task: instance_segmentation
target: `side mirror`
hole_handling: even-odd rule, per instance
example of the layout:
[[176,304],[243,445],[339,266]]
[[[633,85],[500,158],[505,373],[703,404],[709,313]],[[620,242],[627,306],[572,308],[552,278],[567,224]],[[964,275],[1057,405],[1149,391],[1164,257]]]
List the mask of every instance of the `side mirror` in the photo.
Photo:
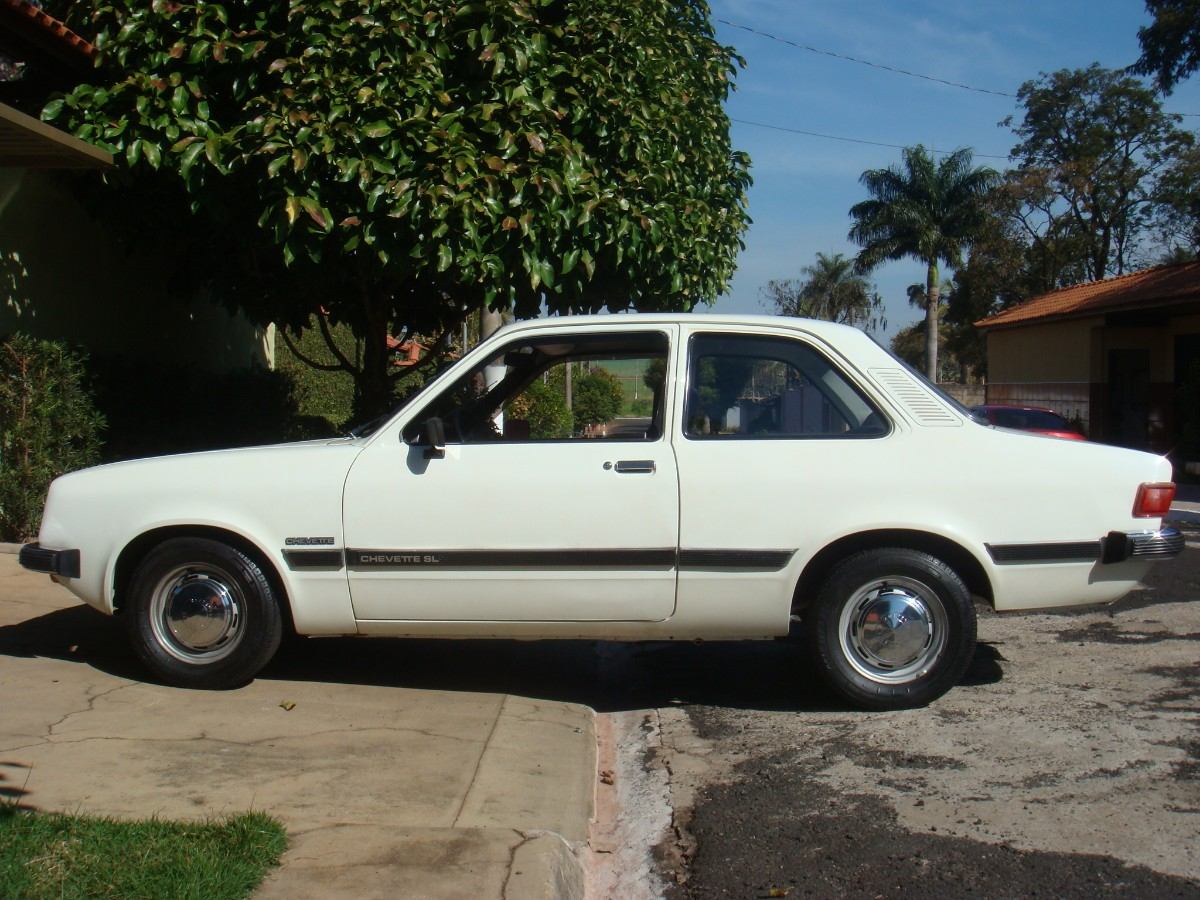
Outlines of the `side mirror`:
[[443,421],[438,417],[431,417],[422,424],[419,437],[420,442],[427,445],[424,454],[424,459],[440,459],[445,457],[445,433]]

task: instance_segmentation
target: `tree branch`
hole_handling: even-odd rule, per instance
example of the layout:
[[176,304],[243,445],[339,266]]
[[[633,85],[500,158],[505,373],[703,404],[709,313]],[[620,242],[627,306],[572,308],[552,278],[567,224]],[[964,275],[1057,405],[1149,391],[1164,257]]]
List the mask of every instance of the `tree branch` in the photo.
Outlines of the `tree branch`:
[[277,331],[283,339],[290,352],[305,364],[315,369],[322,371],[353,371],[340,364],[328,364],[320,363],[314,360],[302,353],[289,336],[285,329],[281,328]]
[[388,376],[391,380],[397,381],[424,367],[439,356],[444,350],[452,333],[456,330],[469,313],[468,310],[447,324],[442,333],[421,360],[412,366],[399,368]]
[[319,327],[327,345],[331,352],[340,363],[342,369],[353,374],[358,371],[335,343],[330,332],[327,321],[326,316],[317,311],[316,315]]

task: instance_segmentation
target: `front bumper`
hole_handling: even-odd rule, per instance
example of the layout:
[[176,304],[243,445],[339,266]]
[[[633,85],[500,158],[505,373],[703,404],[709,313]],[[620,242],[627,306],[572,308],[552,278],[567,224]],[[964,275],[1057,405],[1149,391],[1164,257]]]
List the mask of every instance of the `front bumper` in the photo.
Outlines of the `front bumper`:
[[69,578],[80,578],[80,553],[79,549],[61,550],[49,550],[36,543],[23,545],[19,552],[18,561],[21,566],[35,572],[41,572]]
[[1156,560],[1173,558],[1181,553],[1185,544],[1184,534],[1177,529],[1169,526],[1154,532],[1127,533],[1123,532],[1110,532],[1101,542],[1102,546],[1101,561],[1105,563],[1117,563],[1128,559],[1141,560]]

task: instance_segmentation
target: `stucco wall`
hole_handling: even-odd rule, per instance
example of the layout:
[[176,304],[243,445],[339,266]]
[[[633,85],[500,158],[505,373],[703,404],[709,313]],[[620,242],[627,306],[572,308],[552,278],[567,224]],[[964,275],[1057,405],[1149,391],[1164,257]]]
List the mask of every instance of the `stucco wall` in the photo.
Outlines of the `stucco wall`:
[[1091,369],[1093,354],[1093,329],[1104,321],[1096,318],[988,331],[987,337],[988,382],[1014,383],[1043,382],[1088,382],[1095,377]]
[[146,253],[130,252],[91,218],[70,195],[66,180],[60,174],[18,169],[0,169],[0,335],[19,330],[40,337],[66,340],[87,347],[93,354],[185,364],[216,372],[272,364],[273,334],[197,295],[182,296],[168,288],[169,262]]

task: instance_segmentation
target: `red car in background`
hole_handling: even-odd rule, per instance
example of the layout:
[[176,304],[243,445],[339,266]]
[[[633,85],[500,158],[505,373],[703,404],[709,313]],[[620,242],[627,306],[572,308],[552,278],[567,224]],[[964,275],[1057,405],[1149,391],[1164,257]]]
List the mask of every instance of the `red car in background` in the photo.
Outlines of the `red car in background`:
[[1075,440],[1087,440],[1085,436],[1063,417],[1051,410],[1043,408],[1000,405],[980,405],[972,408],[972,412],[989,424],[1001,427],[1029,431],[1049,436]]

